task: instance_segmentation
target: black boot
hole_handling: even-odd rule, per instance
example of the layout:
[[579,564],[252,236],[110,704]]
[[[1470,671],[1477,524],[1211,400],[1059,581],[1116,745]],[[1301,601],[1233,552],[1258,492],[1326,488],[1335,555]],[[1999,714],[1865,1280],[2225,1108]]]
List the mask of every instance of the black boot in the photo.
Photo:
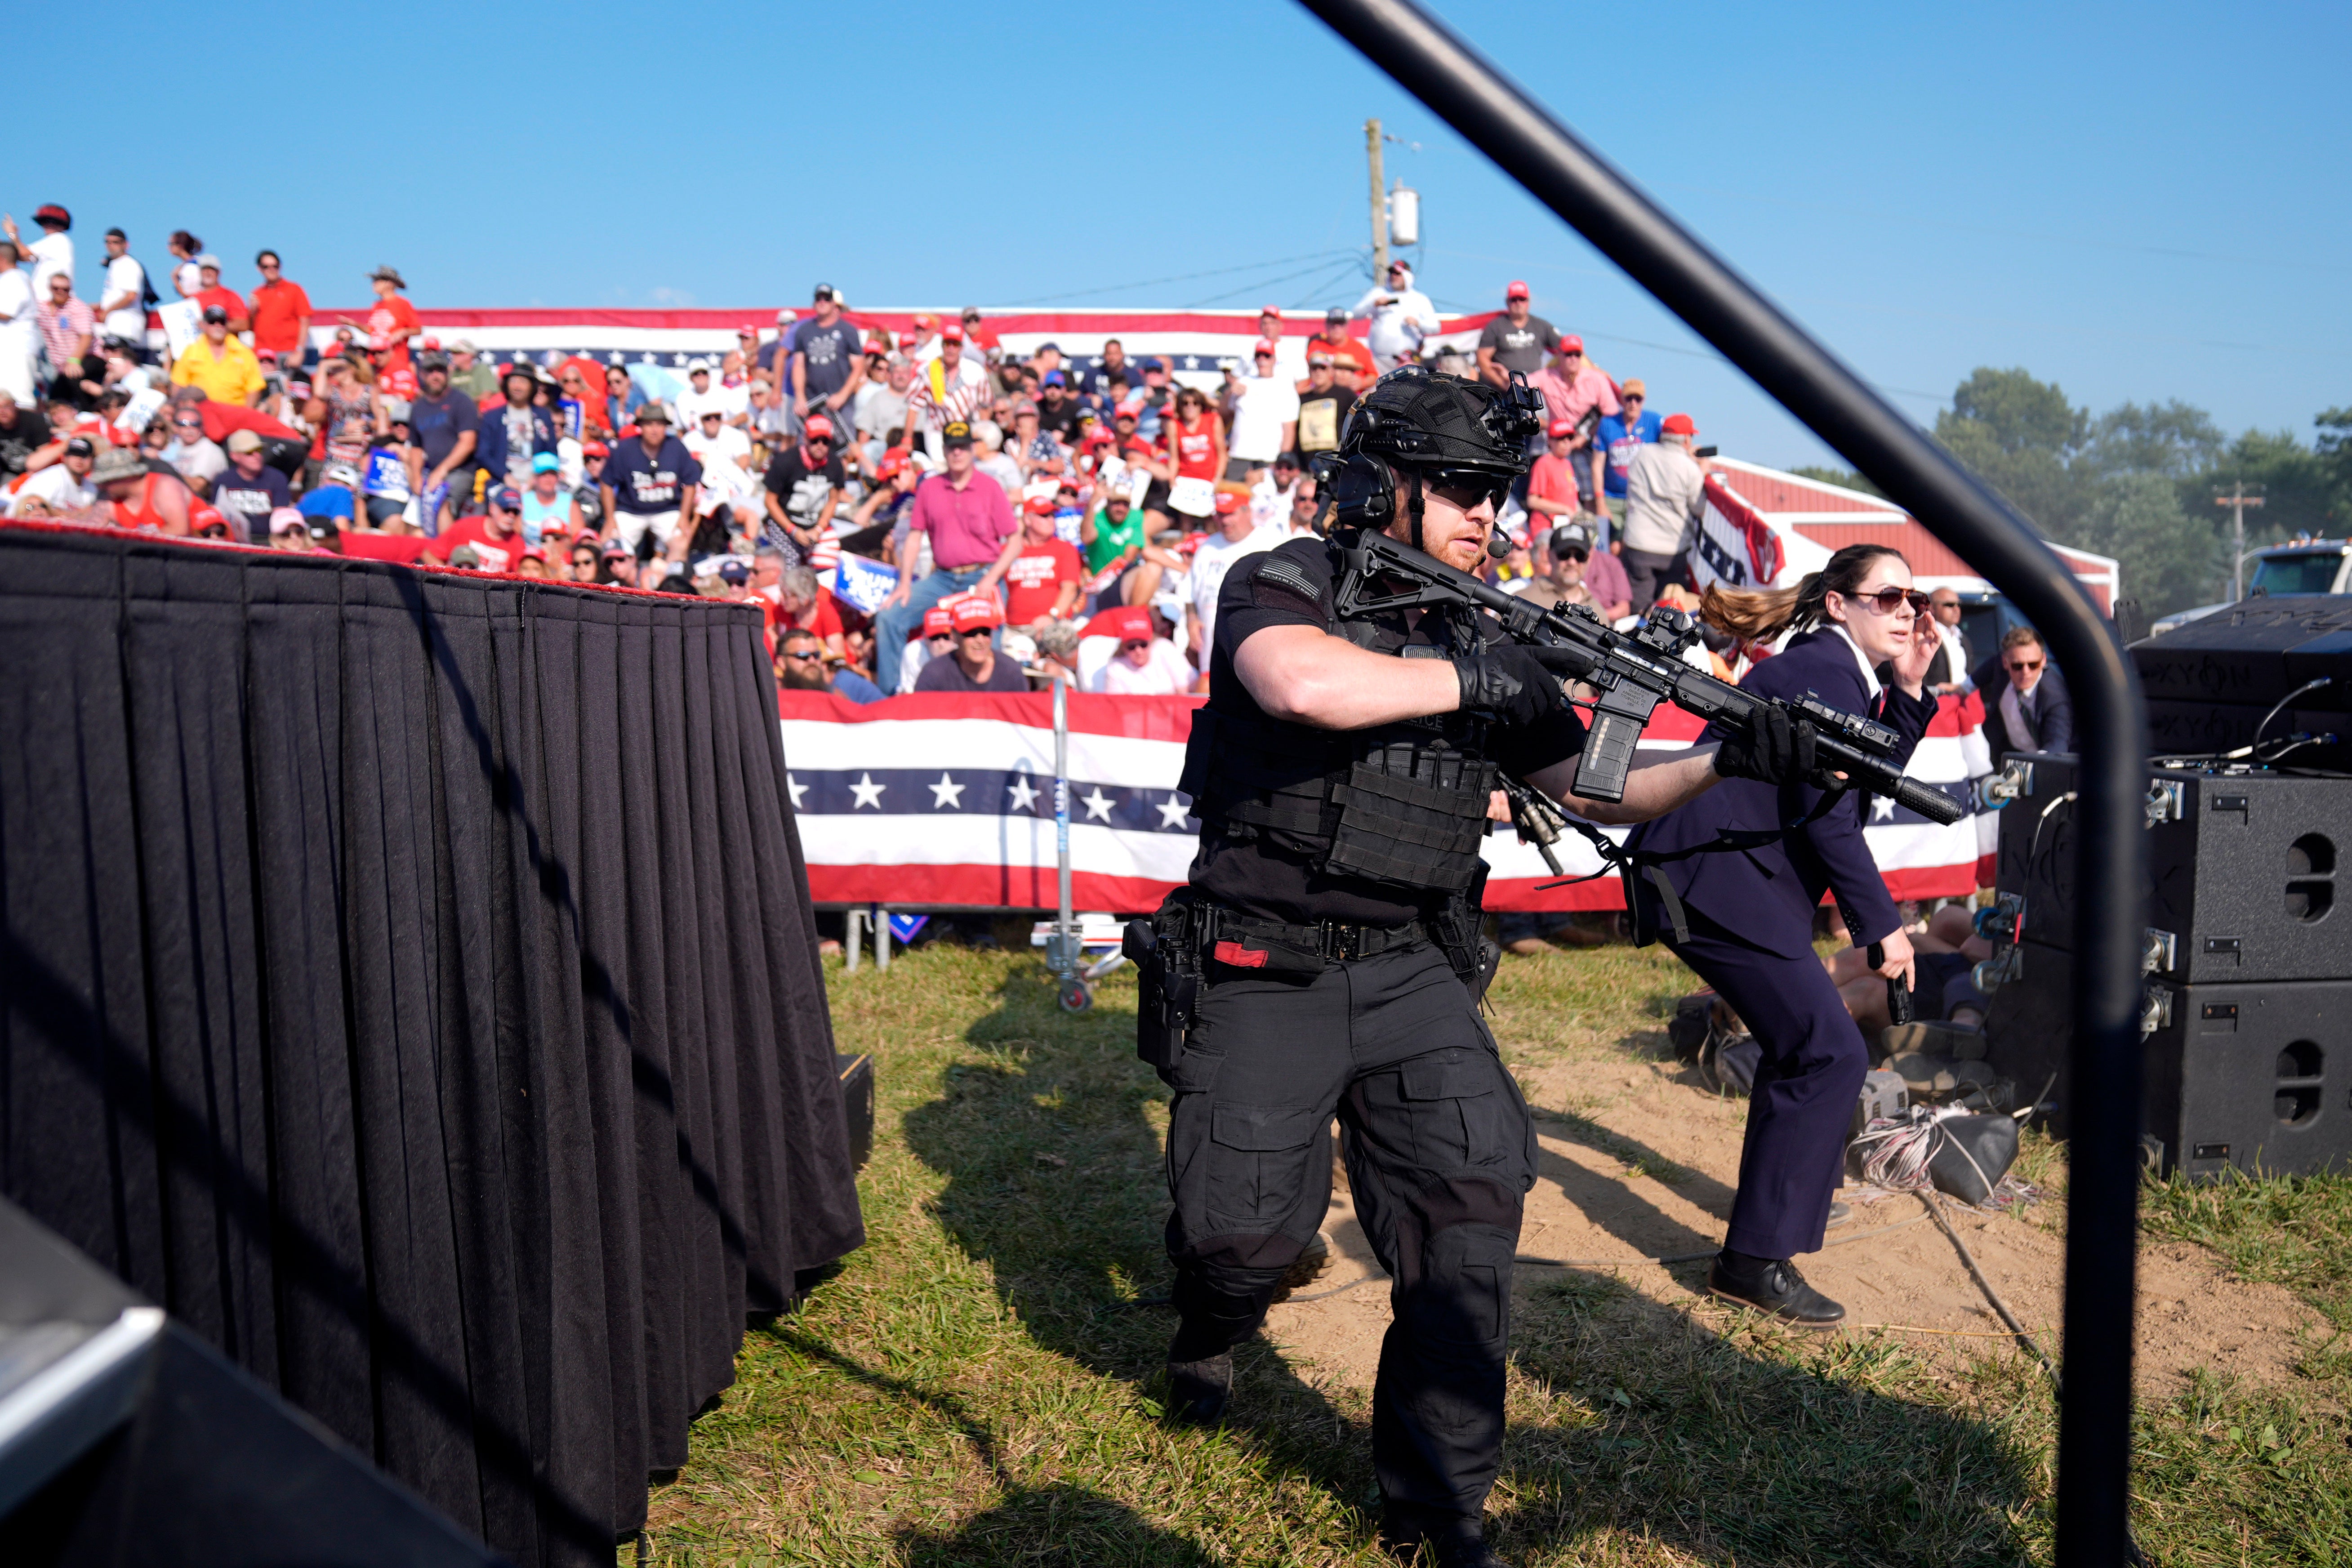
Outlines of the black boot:
[[1401,1563],[1412,1563],[1425,1543],[1439,1568],[1506,1568],[1503,1561],[1483,1539],[1482,1520],[1394,1503],[1383,1508],[1381,1533],[1384,1549]]
[[1798,1327],[1824,1330],[1835,1328],[1845,1317],[1844,1308],[1810,1287],[1790,1260],[1751,1258],[1725,1248],[1710,1265],[1707,1284],[1709,1294],[1753,1308]]
[[1205,1359],[1187,1362],[1170,1361],[1168,1364],[1169,1388],[1167,1408],[1171,1419],[1181,1425],[1216,1426],[1223,1419],[1230,1399],[1234,1370],[1230,1351]]

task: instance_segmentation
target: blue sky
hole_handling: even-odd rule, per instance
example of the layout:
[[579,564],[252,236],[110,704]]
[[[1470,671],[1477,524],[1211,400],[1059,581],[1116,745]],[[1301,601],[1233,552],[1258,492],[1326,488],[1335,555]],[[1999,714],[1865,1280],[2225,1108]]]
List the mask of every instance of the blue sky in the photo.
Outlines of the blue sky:
[[[1687,410],[1727,453],[1778,463],[1830,460],[1823,447],[1580,241],[1305,12],[1281,3],[1052,8],[626,6],[416,4],[397,14],[280,5],[144,16],[139,49],[222,89],[207,108],[180,90],[110,98],[105,135],[68,158],[16,160],[0,201],[22,224],[40,201],[65,201],[84,247],[118,222],[152,268],[170,228],[194,228],[249,289],[253,250],[272,245],[322,307],[358,302],[378,259],[400,265],[421,305],[779,306],[830,279],[856,304],[1324,305],[1360,292],[1368,233],[1361,121],[1378,114],[1396,137],[1387,166],[1423,194],[1423,285],[1445,306],[1488,309],[1515,276],[1615,374],[1645,376],[1656,408]],[[1452,0],[1440,12],[1924,424],[1976,364],[2024,365],[2092,406],[2179,397],[2208,407],[2227,428],[2309,428],[2316,410],[2351,402],[2352,213],[2340,162],[2352,139],[2352,8],[2327,6],[1520,5]],[[195,135],[205,150],[190,163],[170,149]]]

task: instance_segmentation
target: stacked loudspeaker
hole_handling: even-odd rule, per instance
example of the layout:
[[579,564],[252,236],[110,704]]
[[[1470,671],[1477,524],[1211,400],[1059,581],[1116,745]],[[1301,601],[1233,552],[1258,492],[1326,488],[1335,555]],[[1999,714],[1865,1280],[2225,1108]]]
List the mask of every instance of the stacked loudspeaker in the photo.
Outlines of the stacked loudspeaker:
[[[2147,700],[2151,747],[2158,760],[2186,754],[2212,755],[2253,747],[2296,769],[2352,770],[2352,595],[2313,595],[2252,598],[2136,645],[2131,649]],[[2314,738],[2284,750],[2298,734]]]
[[[2251,769],[2154,768],[2148,796],[2149,885],[2145,889],[2144,1129],[2163,1168],[2211,1176],[2229,1171],[2298,1173],[2352,1169],[2352,780]],[[2076,852],[2074,820],[2076,760],[2069,755],[2025,754],[2010,759],[2019,792],[2001,812],[1996,888],[2004,909],[2016,914],[2015,940],[1990,966],[2008,975],[1994,993],[1988,1025],[1992,1061],[2027,1093],[2055,1079],[2048,1101],[2053,1130],[2063,1135],[2073,1103],[2110,1088],[2069,1080]]]

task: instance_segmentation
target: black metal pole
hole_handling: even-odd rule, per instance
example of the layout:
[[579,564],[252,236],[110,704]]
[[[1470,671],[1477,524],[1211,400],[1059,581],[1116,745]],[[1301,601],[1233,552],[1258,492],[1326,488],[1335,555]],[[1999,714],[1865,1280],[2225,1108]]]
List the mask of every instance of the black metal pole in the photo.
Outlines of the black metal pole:
[[2043,635],[2078,697],[2078,877],[2076,1002],[2065,1290],[2064,1395],[2059,1425],[2058,1562],[2105,1568],[2126,1561],[2140,1101],[2139,1013],[2146,723],[2135,673],[2091,600],[2026,522],[1603,159],[1458,37],[1410,0],[1305,0],[1301,2],[1593,244],[2011,597]]

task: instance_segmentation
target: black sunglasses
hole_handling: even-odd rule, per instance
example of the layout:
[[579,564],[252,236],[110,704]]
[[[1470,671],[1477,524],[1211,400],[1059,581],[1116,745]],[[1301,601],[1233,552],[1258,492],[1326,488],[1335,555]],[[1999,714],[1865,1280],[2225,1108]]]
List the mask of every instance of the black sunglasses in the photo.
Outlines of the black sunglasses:
[[1483,470],[1442,468],[1429,470],[1427,483],[1432,490],[1468,510],[1475,508],[1481,500],[1490,500],[1498,508],[1508,494],[1512,480]]
[[1925,614],[1930,605],[1927,595],[1923,592],[1890,586],[1871,594],[1844,595],[1854,602],[1872,605],[1881,615],[1892,615],[1906,601],[1916,614]]

